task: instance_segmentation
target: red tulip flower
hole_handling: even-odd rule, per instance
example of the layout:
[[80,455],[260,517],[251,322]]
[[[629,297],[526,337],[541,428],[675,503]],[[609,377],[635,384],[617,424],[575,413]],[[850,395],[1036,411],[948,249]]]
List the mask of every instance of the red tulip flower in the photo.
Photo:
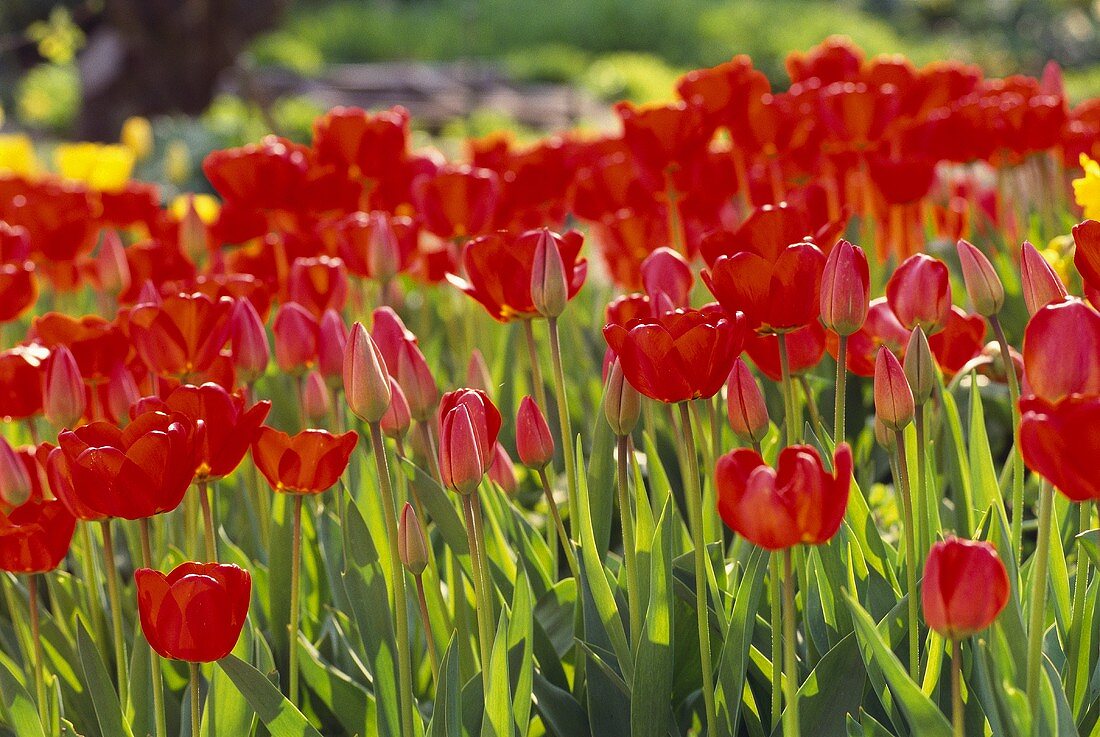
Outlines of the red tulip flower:
[[68,553],[76,522],[75,518],[61,502],[56,500],[30,500],[7,514],[0,514],[0,569],[13,573],[33,574],[51,571],[58,566]]
[[1026,378],[1034,394],[1049,402],[1056,402],[1069,395],[1076,394],[1094,397],[1100,395],[1100,313],[1078,300],[1068,300],[1063,302],[1049,304],[1038,310],[1029,322],[1025,331],[1023,351]]
[[407,153],[409,132],[409,113],[404,107],[396,106],[373,114],[357,107],[336,107],[316,119],[313,124],[313,148],[320,162],[341,166],[353,178],[379,179],[392,175],[402,163]]
[[737,449],[719,459],[716,472],[719,513],[726,525],[756,545],[772,551],[787,549],[799,544],[822,544],[831,539],[839,528],[847,507],[853,462],[849,446],[843,442],[833,455],[833,474],[826,471],[816,450],[811,446],[792,446],[781,450],[775,470],[767,466],[759,454],[750,449]]
[[250,384],[265,373],[271,357],[271,350],[264,323],[256,309],[248,300],[238,300],[230,320],[230,342],[233,362],[239,376],[244,383]]
[[276,492],[298,494],[318,494],[332,487],[338,480],[346,468],[358,439],[357,432],[351,431],[337,436],[323,430],[309,429],[292,436],[264,425],[252,445],[253,457],[257,467]]
[[33,262],[27,260],[14,263],[0,263],[0,324],[14,320],[20,316],[37,302],[38,292],[37,282],[34,277],[35,267]]
[[943,328],[947,322],[951,305],[950,280],[948,268],[942,261],[923,254],[917,254],[903,261],[886,284],[886,295],[891,308],[902,325],[908,330],[920,326],[929,337]]
[[983,350],[986,331],[986,322],[981,315],[966,313],[956,306],[952,306],[944,330],[928,338],[928,343],[938,365],[948,377],[953,376]]
[[[803,374],[817,366],[826,352],[826,332],[820,322],[816,321],[786,334],[787,349],[790,373],[793,377]],[[781,361],[777,336],[773,334],[750,334],[745,343],[745,351],[755,364],[769,379],[778,382],[782,380]]]
[[531,396],[526,396],[521,400],[516,421],[516,445],[517,453],[522,463],[529,468],[540,469],[548,465],[553,459],[555,448],[554,441],[547,422],[541,410]]
[[290,300],[306,308],[319,319],[328,310],[342,311],[347,301],[348,289],[348,273],[341,259],[327,256],[321,256],[316,258],[298,258],[294,260],[289,276],[288,287]]
[[1066,288],[1052,267],[1030,242],[1024,240],[1020,258],[1023,293],[1029,315],[1033,315],[1045,305],[1055,301],[1062,301],[1067,295]]
[[1075,244],[1074,263],[1085,282],[1094,289],[1100,289],[1100,222],[1093,220],[1087,220],[1073,227],[1072,233]]
[[49,312],[34,318],[30,334],[33,339],[49,348],[61,345],[66,346],[72,354],[82,375],[89,380],[96,381],[107,379],[115,365],[126,357],[130,347],[126,337],[118,326],[97,315],[87,315],[77,318],[58,312]]
[[184,562],[167,575],[149,568],[138,569],[134,575],[142,630],[151,648],[163,658],[192,662],[212,662],[226,657],[237,643],[248,613],[252,583],[250,574],[236,565],[211,563]]
[[385,283],[407,267],[416,249],[418,237],[418,226],[409,216],[397,216],[381,211],[355,212],[336,222],[333,228],[338,253],[350,273],[363,278],[373,279]]
[[670,248],[662,247],[655,250],[641,262],[640,270],[643,287],[650,302],[661,312],[690,307],[690,296],[694,281],[694,275],[690,263],[680,254]]
[[[885,346],[897,353],[902,353],[911,333],[900,323],[884,297],[871,301],[865,324],[849,337],[849,341],[846,362],[848,370],[854,374],[868,378],[874,375],[875,363],[880,347]],[[838,352],[838,336],[832,332],[827,332],[826,341],[828,352],[835,358]]]
[[1021,400],[1020,444],[1024,462],[1029,468],[1044,477],[1066,496],[1076,502],[1100,500],[1100,478],[1096,471],[1096,460],[1100,455],[1100,434],[1096,430],[1100,417],[1100,397],[1068,396],[1053,404],[1035,396]]
[[990,626],[1007,604],[1010,590],[1007,572],[994,547],[988,543],[950,537],[933,545],[925,564],[921,595],[924,618],[928,626],[946,638],[958,640],[975,634]]
[[287,373],[300,374],[313,366],[318,359],[319,324],[315,316],[302,306],[294,302],[289,302],[281,305],[277,311],[272,326],[275,342],[275,352],[276,362],[280,369]]
[[45,364],[42,392],[43,411],[47,420],[56,427],[71,427],[76,425],[85,414],[87,403],[86,387],[74,357],[67,347],[62,345],[54,348]]
[[830,252],[823,271],[820,300],[821,319],[826,328],[840,335],[848,336],[862,328],[867,317],[869,306],[869,266],[863,250],[845,240],[840,240]]
[[484,392],[471,389],[461,389],[445,394],[440,402],[439,415],[440,439],[439,456],[441,472],[445,486],[465,495],[476,491],[484,475],[493,464],[495,447],[502,421],[500,412]]
[[605,340],[617,356],[627,381],[642,394],[662,402],[674,403],[713,396],[720,390],[745,342],[747,328],[741,313],[735,313],[733,317],[694,310],[678,310],[659,317],[634,319],[625,326],[610,324],[604,327]]
[[915,415],[915,402],[913,393],[901,363],[888,348],[882,347],[879,351],[876,361],[874,380],[874,399],[876,416],[887,428],[897,431],[912,423]]
[[446,165],[434,174],[422,176],[413,181],[413,200],[427,230],[443,239],[461,238],[479,234],[485,231],[490,223],[500,195],[500,183],[496,174],[490,170],[462,165]]
[[763,392],[744,361],[739,358],[735,361],[727,383],[727,406],[729,423],[736,436],[744,441],[758,443],[762,441],[769,430],[770,420]]
[[24,345],[0,352],[0,416],[16,420],[26,419],[40,413],[43,409],[42,398],[42,378],[44,371],[44,364],[50,355],[48,350],[38,344]]
[[234,300],[225,296],[216,300],[202,293],[175,295],[165,298],[161,304],[139,304],[130,311],[128,326],[129,336],[138,354],[151,372],[164,376],[183,376],[208,371],[228,341],[230,333],[230,319],[234,309]]
[[391,308],[383,307],[374,310],[371,336],[385,360],[388,373],[397,380],[404,392],[412,418],[422,422],[430,419],[438,405],[440,396],[439,390],[426,359],[417,344],[417,338],[404,324]]
[[629,102],[620,102],[614,107],[623,125],[623,138],[635,159],[645,167],[658,174],[673,166],[682,166],[704,153],[711,134],[704,126],[702,111],[681,101],[664,105],[636,106]]

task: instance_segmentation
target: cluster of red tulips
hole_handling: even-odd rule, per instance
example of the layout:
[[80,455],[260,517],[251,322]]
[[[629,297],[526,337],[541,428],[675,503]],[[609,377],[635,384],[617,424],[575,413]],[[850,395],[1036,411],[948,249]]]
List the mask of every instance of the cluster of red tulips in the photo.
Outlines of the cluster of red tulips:
[[[470,142],[469,164],[410,150],[407,113],[338,108],[316,120],[310,146],[276,138],[209,154],[202,168],[221,201],[213,213],[193,198],[165,208],[154,185],[134,182],[112,192],[56,178],[0,174],[0,407],[0,569],[26,577],[36,700],[43,728],[71,718],[49,687],[40,636],[42,602],[64,623],[76,593],[37,585],[60,566],[84,577],[87,622],[95,631],[108,601],[115,689],[125,711],[130,687],[124,537],[137,534],[132,580],[138,618],[149,647],[155,734],[168,737],[162,658],[190,663],[192,737],[200,735],[200,664],[225,659],[238,644],[255,591],[246,563],[264,564],[263,585],[274,588],[276,550],[289,542],[288,615],[278,677],[290,709],[304,708],[299,647],[304,526],[318,539],[332,510],[345,568],[378,563],[396,652],[392,734],[417,736],[446,664],[438,654],[455,633],[474,643],[485,697],[498,691],[498,612],[515,610],[500,575],[517,569],[502,541],[525,534],[497,503],[545,526],[548,552],[596,607],[618,666],[577,650],[575,689],[604,665],[626,680],[660,633],[657,551],[665,477],[659,453],[674,459],[691,571],[682,573],[698,639],[697,698],[682,718],[708,736],[738,733],[713,639],[728,637],[727,587],[744,565],[740,540],[770,552],[771,720],[787,735],[818,733],[800,725],[800,677],[811,646],[796,616],[826,577],[819,553],[872,518],[873,501],[854,480],[880,443],[897,493],[897,523],[879,521],[905,579],[893,582],[906,632],[904,678],[929,682],[938,659],[921,624],[951,643],[954,733],[979,714],[962,706],[962,644],[988,628],[1023,584],[1017,578],[1029,545],[1028,481],[1039,486],[1022,686],[1034,720],[1044,707],[1049,556],[1061,536],[1054,521],[1055,489],[1080,507],[1078,531],[1091,529],[1100,481],[1092,465],[1100,447],[1100,223],[1088,220],[1073,228],[1075,274],[1057,269],[1022,236],[1037,227],[1053,238],[1066,217],[1067,166],[1100,148],[1100,103],[1069,108],[1056,66],[1036,78],[991,79],[960,63],[916,67],[899,56],[867,59],[847,41],[832,39],[789,60],[790,88],[780,92],[744,57],[682,77],[676,102],[652,107],[617,106],[622,131],[595,139],[566,134],[520,149],[503,138]],[[587,281],[586,242],[602,255],[600,273],[623,292],[603,309],[603,418],[620,525],[621,564],[607,569],[608,545],[596,550],[588,458],[572,424],[589,411],[588,369],[563,357],[594,353],[582,330],[563,341],[564,315]],[[960,386],[1003,386],[1012,427],[1001,490],[968,481],[945,496],[935,458]],[[495,380],[481,351],[435,358],[398,314],[436,347],[476,322],[463,292],[497,322],[514,324],[528,356]],[[379,495],[380,516],[367,557],[350,547],[364,487]],[[1090,568],[1078,543],[1073,611],[1077,648],[1096,648],[1081,632]],[[247,514],[257,521],[258,539],[245,556],[231,535]],[[1065,691],[1080,701],[1091,672],[1075,666]],[[354,454],[361,431],[373,466],[369,486]],[[468,387],[441,393],[441,379],[465,365]],[[1029,317],[1018,352],[1011,319],[1025,307]],[[452,498],[430,496],[407,475],[456,492]],[[448,538],[443,519],[460,515],[465,541]],[[420,641],[432,670],[427,682],[416,674]],[[496,407],[502,395],[517,409],[514,422]],[[845,237],[874,245],[872,259]],[[303,504],[335,486],[332,500]]]

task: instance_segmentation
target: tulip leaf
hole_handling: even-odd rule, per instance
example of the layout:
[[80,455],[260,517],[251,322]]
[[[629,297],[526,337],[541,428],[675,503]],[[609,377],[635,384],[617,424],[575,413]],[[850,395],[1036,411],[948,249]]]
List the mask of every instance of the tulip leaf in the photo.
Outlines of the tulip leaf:
[[1094,566],[1100,567],[1100,529],[1092,529],[1080,533],[1075,537],[1079,546],[1091,560]]
[[741,716],[742,696],[747,673],[749,652],[752,642],[757,610],[760,602],[768,566],[768,555],[763,549],[753,546],[736,594],[728,634],[723,644],[718,671],[717,706],[719,717],[725,720],[726,734],[738,734],[738,725]]
[[[209,675],[209,688],[202,714],[201,737],[217,737],[222,734],[233,735],[245,735],[250,733],[255,717],[253,710],[222,669],[214,668]],[[233,650],[236,655],[246,657],[254,648],[253,644],[254,632],[251,623],[246,620],[246,624],[238,641]]]
[[5,654],[0,653],[0,702],[3,708],[2,712],[7,718],[9,726],[14,730],[15,737],[45,737],[45,732],[34,701],[21,681],[19,673],[22,669]]
[[596,427],[593,433],[591,452],[588,457],[588,483],[592,523],[597,548],[603,556],[608,549],[612,524],[616,493],[615,477],[616,467],[614,452],[616,440],[610,426],[601,413],[597,413]]
[[[819,660],[815,668],[799,688],[799,699],[800,717],[803,724],[813,725],[813,737],[846,737],[846,717],[858,711],[863,700],[866,671],[860,655],[859,641],[853,632],[842,639]],[[783,733],[780,726],[772,733],[777,737]]]
[[464,524],[455,509],[448,496],[449,492],[439,485],[439,483],[421,468],[407,459],[403,458],[398,460],[411,475],[411,490],[423,505],[428,515],[452,551],[461,556],[467,556],[469,552],[468,541]]
[[525,734],[530,720],[532,685],[534,667],[533,658],[533,628],[534,624],[532,595],[525,570],[521,570],[520,576],[515,583],[507,634],[507,646],[509,671],[512,677],[512,709],[514,721],[521,735]]
[[986,428],[981,395],[979,389],[979,382],[973,380],[970,396],[969,450],[969,463],[971,475],[971,486],[975,503],[979,509],[987,509],[994,504],[1003,514],[1005,509],[1004,502],[996,472]]
[[439,677],[432,717],[426,737],[462,737],[462,689],[457,639],[452,635],[440,664]]
[[492,649],[489,668],[491,675],[488,692],[485,696],[483,704],[484,710],[480,733],[481,737],[512,737],[515,731],[515,727],[512,714],[512,700],[509,675],[507,630],[508,626],[507,614],[503,611],[499,618]]
[[299,639],[299,662],[303,679],[311,692],[317,696],[316,702],[342,725],[348,734],[368,734],[376,721],[376,700],[368,690],[332,665],[324,661],[318,651],[309,642]]
[[674,669],[673,633],[674,601],[672,574],[673,514],[671,495],[666,495],[666,500],[654,534],[650,560],[650,595],[640,641],[636,646],[636,657],[631,690],[630,724],[632,737],[663,737],[668,731],[670,723]]
[[945,449],[944,456],[946,468],[955,492],[956,524],[958,535],[969,537],[976,524],[976,506],[973,499],[969,461],[962,428],[962,423],[957,403],[951,392],[944,391],[938,395],[942,398],[945,433]]
[[77,655],[84,674],[84,681],[90,693],[102,734],[123,737],[133,737],[130,728],[122,719],[122,713],[117,694],[111,684],[111,679],[90,634],[82,621],[78,620],[76,632]]
[[270,732],[271,737],[320,737],[320,733],[312,726],[301,712],[281,694],[271,682],[259,670],[232,654],[216,662],[232,681]]

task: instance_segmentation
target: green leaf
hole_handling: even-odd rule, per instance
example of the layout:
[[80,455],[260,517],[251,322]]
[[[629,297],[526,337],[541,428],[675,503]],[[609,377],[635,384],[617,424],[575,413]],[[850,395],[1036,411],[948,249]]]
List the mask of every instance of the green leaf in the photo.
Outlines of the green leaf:
[[[203,737],[218,737],[218,735],[249,735],[256,716],[248,703],[222,670],[215,668],[212,672],[205,706],[202,713],[202,722],[201,733]],[[247,623],[233,651],[236,655],[246,657],[254,648],[252,642],[254,634],[251,623]]]
[[512,711],[514,720],[520,735],[527,734],[531,711],[534,662],[533,652],[534,642],[533,626],[534,627],[532,594],[525,571],[522,571],[515,584],[507,635],[508,664],[513,683]]
[[484,700],[484,713],[481,725],[481,737],[512,737],[515,727],[512,714],[512,701],[508,668],[507,615],[502,611],[498,624],[490,657],[490,677],[489,691]]
[[637,652],[631,691],[631,734],[635,737],[662,737],[667,733],[670,720],[674,669],[673,628],[674,600],[672,576],[673,512],[671,496],[666,494],[666,500],[654,534],[650,560],[650,593],[647,611]]
[[7,716],[9,725],[14,731],[16,737],[45,737],[45,733],[34,701],[21,681],[20,673],[21,669],[5,654],[0,651],[0,700],[3,706],[3,713]]
[[718,671],[717,706],[720,718],[724,719],[728,734],[737,734],[741,714],[742,698],[748,665],[748,657],[753,638],[753,630],[768,568],[768,555],[764,550],[754,546],[737,590],[727,637],[722,647]]
[[[814,737],[846,737],[846,716],[857,712],[863,700],[866,675],[859,648],[859,643],[854,633],[848,635],[824,655],[807,679],[799,686],[799,703],[801,724],[812,725]],[[782,734],[781,725],[777,725],[774,735]]]
[[428,515],[449,547],[458,555],[469,555],[469,548],[465,527],[452,502],[447,491],[428,473],[407,459],[402,458],[398,460],[410,475],[412,490],[423,505]]
[[427,737],[462,737],[462,687],[459,666],[459,658],[455,636],[452,635],[441,662],[435,703]]
[[111,684],[111,679],[90,634],[85,627],[82,621],[78,621],[76,635],[77,653],[87,686],[92,698],[97,718],[102,734],[123,737],[133,737],[130,728],[122,719],[122,713],[117,694]]
[[304,715],[279,692],[271,682],[258,670],[234,655],[230,655],[217,662],[219,666],[229,677],[268,729],[272,737],[321,737],[319,732],[307,721]]

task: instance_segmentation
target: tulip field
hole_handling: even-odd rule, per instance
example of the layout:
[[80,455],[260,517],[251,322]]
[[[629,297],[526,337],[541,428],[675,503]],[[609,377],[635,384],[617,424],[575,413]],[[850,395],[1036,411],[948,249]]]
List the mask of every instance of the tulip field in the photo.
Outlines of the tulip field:
[[132,178],[133,144],[47,143],[0,131],[0,737],[689,737],[1100,737],[1100,162],[1100,97],[1071,105],[1057,64],[1037,76],[993,77],[957,61],[917,66],[901,56],[870,57],[836,36],[787,59],[788,82],[773,85],[746,55],[680,77],[666,104],[618,104],[608,131],[567,131],[522,144],[503,135],[469,141],[456,153],[413,145],[408,112],[338,107],[316,119],[305,144],[274,136],[204,156],[207,191],[181,194]]

